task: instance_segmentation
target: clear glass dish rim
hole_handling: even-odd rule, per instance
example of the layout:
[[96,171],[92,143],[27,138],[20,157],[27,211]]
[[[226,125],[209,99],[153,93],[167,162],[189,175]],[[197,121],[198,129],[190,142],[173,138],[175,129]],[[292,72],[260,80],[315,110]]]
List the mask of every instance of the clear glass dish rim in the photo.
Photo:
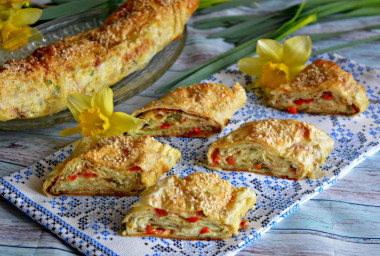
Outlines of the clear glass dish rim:
[[[127,76],[111,87],[114,92],[114,105],[120,104],[138,94],[149,87],[163,75],[172,65],[180,55],[185,45],[187,37],[187,27],[185,26],[182,37],[172,42],[153,57],[150,63],[143,69],[137,71]],[[0,130],[19,130],[44,128],[61,123],[74,121],[75,120],[68,109],[51,115],[37,118],[25,119],[15,119],[7,121],[0,121]],[[94,16],[94,18],[103,14],[105,19],[107,17],[112,13],[111,7],[102,7],[89,11],[83,12],[49,21],[35,27],[43,34],[55,31],[68,25],[65,24],[76,25],[72,22],[80,18],[86,18]],[[154,63],[152,60],[161,57],[169,47],[175,47],[170,60],[166,63],[150,77],[138,86],[135,88],[131,88],[131,92],[127,94],[116,96],[118,91],[124,88],[127,84],[128,79],[138,79],[138,74],[149,68],[153,68],[152,63]]]

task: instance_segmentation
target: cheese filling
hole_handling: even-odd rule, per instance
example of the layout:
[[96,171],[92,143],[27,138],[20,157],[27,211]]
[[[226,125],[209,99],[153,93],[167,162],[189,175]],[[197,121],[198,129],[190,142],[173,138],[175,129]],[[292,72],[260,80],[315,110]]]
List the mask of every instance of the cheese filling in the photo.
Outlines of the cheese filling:
[[87,167],[88,163],[83,160],[85,159],[74,159],[71,166],[76,168],[68,168],[67,175],[63,175],[57,176],[55,180],[48,189],[49,192],[55,195],[72,194],[88,194],[89,190],[95,194],[123,193],[127,192],[133,195],[137,195],[146,187],[140,182],[141,176],[140,170],[136,167],[129,172],[123,172],[102,166],[93,165],[91,168]]
[[169,135],[173,136],[196,137],[202,137],[207,135],[213,133],[219,132],[220,128],[218,124],[212,120],[196,115],[189,114],[179,110],[155,109],[156,110],[151,110],[144,113],[138,117],[147,121],[147,124],[143,126],[140,130],[136,131],[136,135],[141,136],[141,135],[162,136]]
[[228,237],[233,234],[227,225],[222,224],[206,220],[203,216],[198,218],[200,219],[192,222],[190,218],[186,218],[173,213],[169,213],[165,216],[158,216],[155,210],[143,213],[135,214],[125,224],[125,228],[122,235],[155,235],[165,237],[185,237],[188,239],[198,239]]
[[359,108],[355,104],[348,102],[339,95],[341,94],[328,91],[319,92],[304,94],[284,94],[272,96],[269,100],[270,105],[275,106],[282,106],[286,108],[288,107],[295,106],[298,111],[302,111],[314,113],[325,113],[346,114],[351,115],[359,112]]
[[276,176],[286,176],[290,178],[297,178],[303,171],[303,166],[296,162],[277,155],[275,155],[263,149],[246,146],[247,147],[228,147],[214,150],[211,156],[212,160],[212,165],[220,167],[224,169],[251,171],[266,174],[272,174]]

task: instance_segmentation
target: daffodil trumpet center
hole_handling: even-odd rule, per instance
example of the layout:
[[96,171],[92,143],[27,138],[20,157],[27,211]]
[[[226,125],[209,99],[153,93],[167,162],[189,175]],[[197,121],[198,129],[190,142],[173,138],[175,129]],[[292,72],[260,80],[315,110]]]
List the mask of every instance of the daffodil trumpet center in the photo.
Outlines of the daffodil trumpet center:
[[290,80],[289,67],[283,63],[276,63],[268,62],[263,66],[262,70],[262,74],[260,82],[265,85],[269,88],[274,89],[278,87],[282,84],[287,82]]
[[81,132],[83,136],[87,137],[88,136],[92,136],[98,134],[102,134],[106,132],[110,127],[110,123],[109,118],[102,114],[99,108],[100,107],[94,107],[90,109],[85,109],[84,111],[80,113],[78,118],[79,118],[78,126],[81,128],[82,132]]

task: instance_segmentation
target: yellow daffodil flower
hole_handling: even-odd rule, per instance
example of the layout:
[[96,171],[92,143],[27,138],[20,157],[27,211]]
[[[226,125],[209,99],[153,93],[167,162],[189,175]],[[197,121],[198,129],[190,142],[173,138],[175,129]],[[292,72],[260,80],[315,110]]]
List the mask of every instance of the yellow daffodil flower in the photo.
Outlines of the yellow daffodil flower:
[[146,123],[141,119],[135,118],[122,112],[113,112],[113,92],[109,87],[105,87],[93,96],[86,95],[79,93],[71,94],[68,98],[68,106],[75,119],[78,123],[78,127],[68,128],[60,132],[61,136],[70,136],[77,133],[82,134],[84,137],[96,135],[107,136],[120,135],[141,126]]
[[28,26],[37,22],[42,14],[42,10],[35,8],[31,8],[21,9],[23,4],[26,4],[30,1],[21,1],[13,0],[4,1],[2,0],[0,4],[0,40],[3,44],[3,48],[9,51],[17,50],[17,49],[28,44],[28,39],[34,35],[34,39],[38,39],[42,38],[41,34],[37,30],[32,28]]
[[267,88],[272,89],[276,88],[281,84],[291,80],[301,71],[305,68],[305,64],[310,57],[312,43],[309,36],[295,36],[285,41],[282,46],[278,41],[267,39],[258,40],[256,51],[259,57],[250,57],[239,60],[238,65],[239,68],[242,72],[259,77],[254,87],[262,85],[263,89]]

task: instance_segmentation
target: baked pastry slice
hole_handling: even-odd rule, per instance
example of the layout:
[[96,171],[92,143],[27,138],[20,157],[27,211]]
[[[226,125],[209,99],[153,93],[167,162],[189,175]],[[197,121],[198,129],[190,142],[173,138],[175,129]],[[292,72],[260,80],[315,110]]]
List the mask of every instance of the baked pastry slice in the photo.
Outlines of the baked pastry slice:
[[134,131],[133,136],[140,136],[147,135],[156,136],[170,136],[193,137],[199,137],[206,138],[214,134],[220,133],[238,109],[244,106],[246,99],[246,94],[244,89],[240,84],[236,83],[233,90],[222,84],[204,83],[194,84],[188,87],[180,87],[169,93],[159,100],[153,102],[144,107],[133,112],[132,116],[139,117],[147,122],[143,127]]
[[43,184],[42,189],[45,194],[49,196],[74,195],[93,196],[126,196],[139,195],[143,190],[152,185],[165,173],[175,165],[181,154],[178,150],[166,144],[161,143],[148,136],[137,138],[133,138],[129,136],[123,136],[101,137],[97,136],[83,139],[64,163],[59,164],[50,174]]
[[207,153],[208,165],[215,168],[234,171],[242,171],[255,172],[267,175],[298,180],[303,178],[308,175],[310,179],[319,175],[320,169],[320,165],[324,162],[334,145],[334,141],[324,132],[315,126],[308,123],[290,119],[284,120],[269,119],[269,120],[254,121],[247,123],[238,129],[212,143]]
[[203,172],[195,172],[181,179],[178,175],[169,176],[161,180],[144,192],[140,200],[133,205],[130,213],[126,215],[123,221],[124,228],[122,232],[123,236],[155,236],[164,238],[187,239],[225,239],[237,234],[241,223],[241,218],[245,216],[249,210],[253,208],[256,200],[256,194],[249,188],[245,187],[237,188],[232,186],[230,182],[219,178],[217,175]]
[[369,104],[364,87],[355,81],[352,75],[346,72],[333,62],[318,59],[309,65],[294,78],[291,82],[283,84],[267,93],[269,98],[268,103],[271,107],[286,110],[292,113],[303,112],[321,114],[355,115],[365,111]]

